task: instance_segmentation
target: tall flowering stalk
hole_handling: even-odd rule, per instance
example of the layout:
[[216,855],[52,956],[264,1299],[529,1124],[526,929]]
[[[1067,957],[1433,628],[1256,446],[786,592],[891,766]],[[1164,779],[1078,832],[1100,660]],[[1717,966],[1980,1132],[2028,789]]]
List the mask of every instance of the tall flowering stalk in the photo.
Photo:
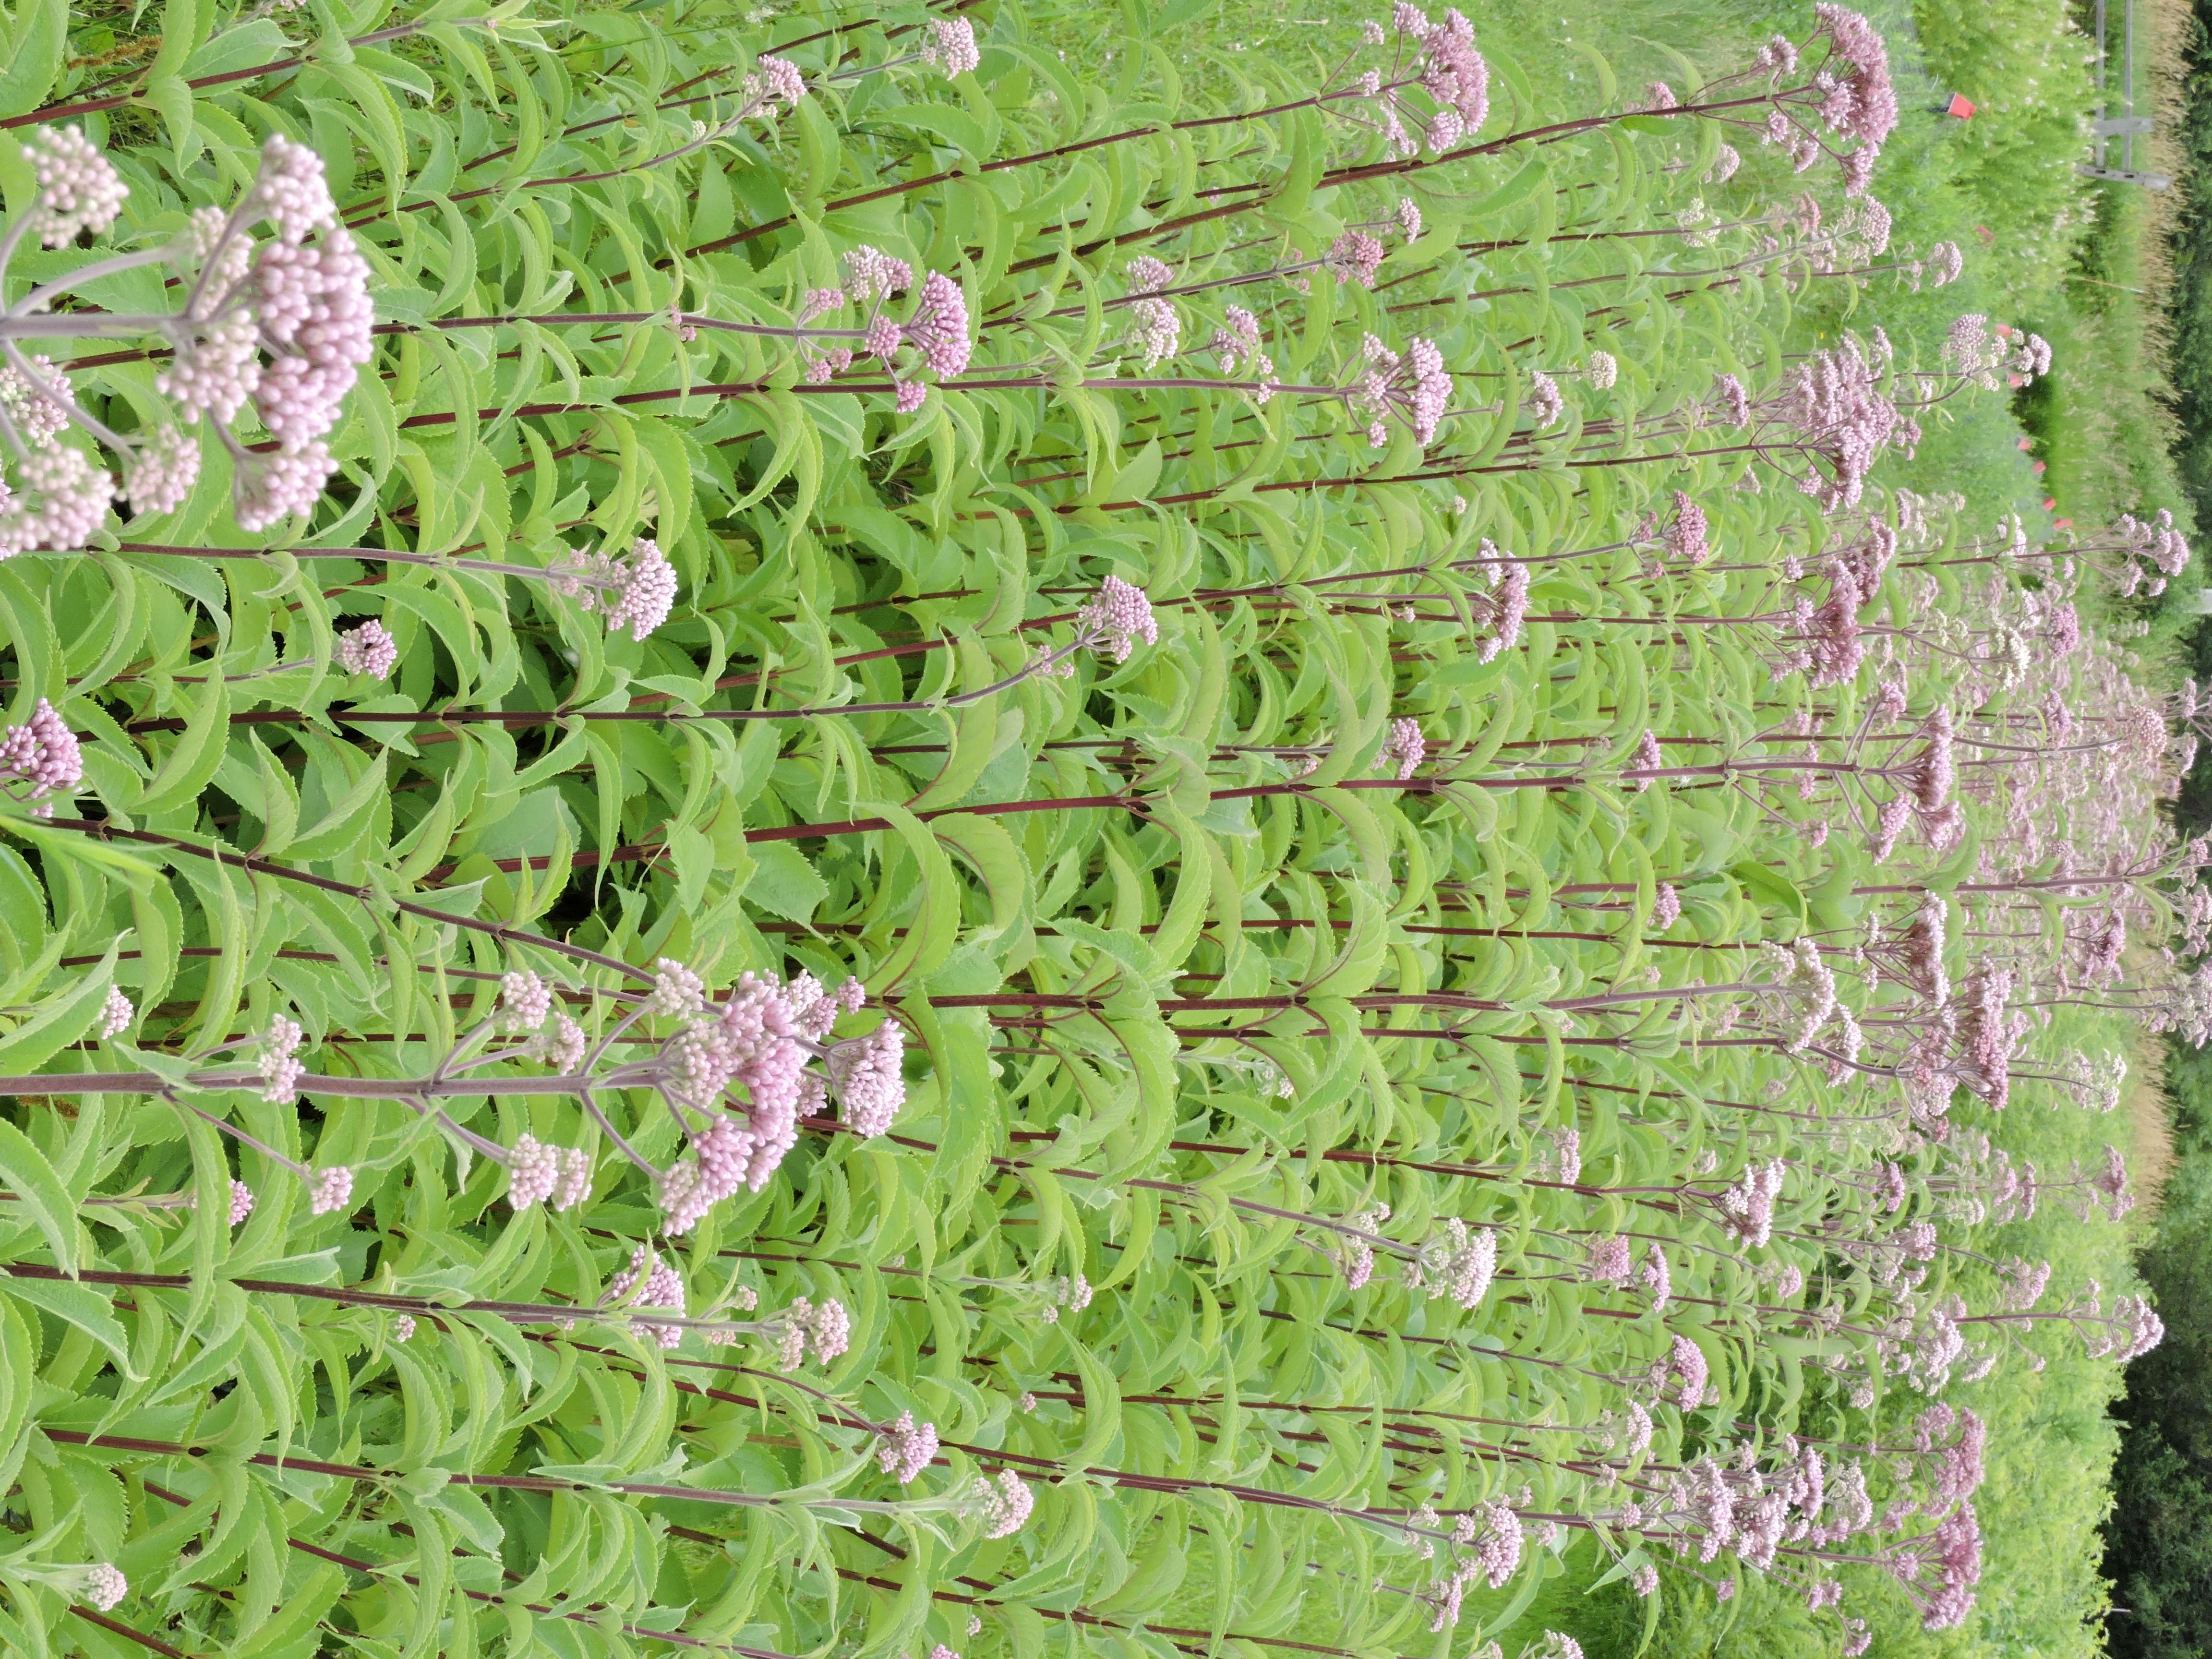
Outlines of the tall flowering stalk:
[[[495,1002],[425,1076],[392,1079],[312,1073],[298,1056],[307,1038],[299,1023],[278,1015],[259,1037],[201,1052],[185,1069],[69,1077],[69,1085],[161,1096],[289,1171],[307,1186],[314,1215],[349,1209],[357,1172],[343,1164],[316,1169],[291,1158],[194,1098],[245,1089],[285,1106],[302,1096],[400,1102],[461,1146],[508,1169],[507,1204],[519,1211],[542,1201],[557,1212],[581,1204],[593,1185],[593,1159],[586,1149],[542,1143],[528,1132],[505,1147],[450,1116],[446,1103],[465,1097],[562,1095],[575,1098],[590,1123],[653,1182],[668,1234],[687,1233],[718,1203],[743,1191],[761,1191],[797,1139],[800,1118],[819,1115],[835,1096],[848,1127],[866,1138],[885,1134],[905,1100],[902,1030],[891,1019],[865,1036],[836,1040],[830,1030],[838,1016],[860,1011],[866,996],[856,980],[832,993],[804,972],[787,983],[774,974],[743,973],[726,1000],[712,1004],[699,977],[682,963],[663,958],[647,993],[618,1000],[607,1028],[595,1036],[564,1010],[568,989],[523,968],[501,976]],[[643,1157],[605,1112],[599,1097],[631,1088],[653,1091],[675,1121],[687,1151],[667,1167]],[[251,1048],[251,1068],[207,1065],[224,1050]],[[641,1059],[615,1060],[616,1045],[642,1041],[650,1052]],[[546,1076],[517,1072],[514,1067],[547,1066]],[[650,1262],[636,1270],[657,1287]]]
[[[850,367],[858,354],[871,356],[894,376],[895,404],[900,414],[921,409],[929,390],[916,372],[924,368],[941,380],[958,376],[967,368],[975,343],[965,301],[958,283],[939,271],[927,274],[903,324],[885,314],[888,300],[915,287],[911,265],[865,245],[845,255],[843,286],[809,289],[797,314],[808,383],[825,384]],[[846,308],[857,311],[861,321],[858,328],[825,329],[808,326],[818,317]],[[821,346],[827,340],[858,342],[858,349],[842,344]]]

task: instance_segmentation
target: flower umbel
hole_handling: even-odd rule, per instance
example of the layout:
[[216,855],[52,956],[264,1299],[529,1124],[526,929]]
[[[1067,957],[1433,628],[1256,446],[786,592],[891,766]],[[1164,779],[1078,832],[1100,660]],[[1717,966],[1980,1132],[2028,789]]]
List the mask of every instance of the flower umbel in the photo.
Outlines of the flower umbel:
[[1148,645],[1157,643],[1159,630],[1149,599],[1143,590],[1111,574],[1103,579],[1098,593],[1078,610],[1075,617],[1083,636],[1080,642],[1116,663],[1127,662],[1139,641]]

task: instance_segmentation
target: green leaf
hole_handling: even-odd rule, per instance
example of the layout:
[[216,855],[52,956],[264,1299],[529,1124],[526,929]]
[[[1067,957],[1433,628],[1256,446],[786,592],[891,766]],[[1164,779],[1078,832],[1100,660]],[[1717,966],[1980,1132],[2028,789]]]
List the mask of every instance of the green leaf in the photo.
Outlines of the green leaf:
[[82,1284],[12,1276],[0,1277],[0,1287],[9,1297],[52,1314],[87,1334],[114,1356],[118,1370],[135,1381],[137,1374],[131,1370],[129,1339],[121,1323],[115,1318],[108,1295]]
[[1803,927],[1809,926],[1809,907],[1802,890],[1778,872],[1754,860],[1744,860],[1729,866],[1729,873],[1754,897],[1787,911]]
[[112,984],[114,963],[120,944],[112,944],[106,957],[96,968],[79,973],[71,982],[52,995],[40,1000],[29,1018],[0,1038],[0,1076],[31,1072],[85,1036],[99,1016]]
[[20,1201],[54,1253],[57,1265],[74,1278],[78,1267],[78,1231],[75,1204],[42,1152],[15,1126],[0,1118],[0,1181]]
[[743,890],[746,899],[774,915],[793,921],[808,921],[830,892],[828,885],[800,852],[787,841],[757,843],[749,848],[755,867]]
[[221,673],[211,673],[194,696],[185,728],[131,811],[143,817],[152,817],[191,803],[214,776],[223,758],[230,712],[229,685]]
[[388,792],[386,781],[389,751],[380,750],[347,791],[314,826],[299,834],[291,842],[289,854],[295,860],[322,860],[356,851],[379,854],[383,849],[362,846],[361,840],[377,808],[385,803]]
[[4,69],[0,69],[0,117],[15,116],[33,110],[44,100],[61,68],[66,46],[70,9],[65,0],[21,0]]

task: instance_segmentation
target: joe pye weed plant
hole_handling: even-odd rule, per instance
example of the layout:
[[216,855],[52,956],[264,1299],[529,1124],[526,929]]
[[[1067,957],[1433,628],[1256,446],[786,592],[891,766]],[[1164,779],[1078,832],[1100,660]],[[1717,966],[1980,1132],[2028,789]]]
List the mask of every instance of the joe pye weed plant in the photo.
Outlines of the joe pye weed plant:
[[[2004,1390],[2143,1352],[2161,1329],[2142,1297],[2016,1248],[2039,1209],[2103,1251],[2132,1188],[2085,1126],[2118,1099],[2121,1023],[2207,1036],[2205,851],[2158,815],[2198,738],[2198,697],[2139,684],[2086,599],[2179,575],[2186,534],[2136,518],[2058,544],[1885,473],[1961,404],[2051,370],[2047,344],[1973,312],[1927,341],[1882,333],[1880,295],[1959,276],[1959,247],[1893,245],[1879,160],[1900,98],[1875,25],[1831,3],[1732,63],[1551,109],[1468,16],[1397,5],[1322,58],[1183,52],[1177,13],[1131,9],[1110,86],[1071,70],[1051,9],[169,8],[106,64],[66,52],[67,16],[26,0],[3,111],[0,856],[0,1454],[7,1466],[0,1638],[27,1652],[1014,1656],[1076,1649],[1580,1656],[1558,1590],[1622,1583],[1656,1628],[1759,1585],[1846,1654],[1912,1630],[1974,1629]],[[1864,292],[1853,332],[1811,338],[1805,298]]]

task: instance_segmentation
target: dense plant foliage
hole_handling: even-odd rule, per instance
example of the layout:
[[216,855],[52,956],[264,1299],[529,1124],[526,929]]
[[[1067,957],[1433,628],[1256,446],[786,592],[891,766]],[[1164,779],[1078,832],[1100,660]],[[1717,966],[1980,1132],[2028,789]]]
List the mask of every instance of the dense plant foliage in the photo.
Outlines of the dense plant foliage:
[[[2088,187],[2075,171],[2081,155],[2081,120],[2093,103],[2094,39],[2078,27],[2069,9],[2024,0],[1992,0],[1972,8],[1920,5],[1912,9],[1921,52],[1939,87],[1960,93],[1978,106],[1974,118],[1948,123],[1942,143],[1956,153],[1954,183],[1972,201],[1976,219],[2014,280],[2014,303],[2049,302],[2087,214]],[[2113,58],[2106,81],[2116,86],[2119,75],[2120,17],[2114,13],[2109,31]]]
[[653,9],[167,10],[162,34],[70,41],[59,8],[25,7],[9,76],[0,601],[11,702],[0,749],[0,1443],[9,1462],[3,1639],[21,1651],[972,1653],[1578,1651],[1522,1616],[1569,1576],[1700,1617],[1755,1584],[1850,1654],[1884,1628],[1966,1629],[1980,1589],[1989,1419],[1948,1391],[2148,1351],[2160,1327],[2146,1299],[2008,1248],[2033,1218],[2103,1230],[2130,1202],[2117,1152],[2035,1166],[2005,1146],[2008,1103],[2110,1111],[2124,1067],[2090,1042],[2122,1014],[2203,1041],[2212,992],[2163,947],[2203,948],[2203,848],[2160,824],[2197,710],[2142,690],[2073,602],[2081,586],[2154,593],[2189,558],[2171,520],[2124,519],[2056,544],[1882,475],[1960,406],[2047,372],[2045,342],[1971,311],[1922,339],[1809,328],[1806,308],[1959,277],[1959,245],[1893,246],[1875,161],[1898,115],[1881,36],[1837,6],[1727,66],[1622,89],[1596,53],[1585,106],[1554,109],[1465,18],[1397,7],[1316,58],[1188,51],[1182,8],[1130,9],[1100,76],[1042,9],[749,14],[710,1]]
[[2179,139],[2187,158],[2190,195],[2176,228],[2172,251],[2175,279],[2171,307],[2173,325],[2172,377],[2183,436],[2176,459],[2185,483],[2200,509],[2212,495],[2212,461],[2201,436],[2212,401],[2212,343],[2203,321],[2212,301],[2212,246],[2209,246],[2202,182],[2204,158],[2212,149],[2212,114],[2208,114],[2207,94],[2212,84],[2204,18],[2192,15],[2188,58],[2189,80]]
[[2131,1364],[2122,1414],[2127,1426],[2114,1476],[2117,1503],[2108,1530],[2111,1548],[2106,1566],[2114,1583],[2115,1611],[2107,1622],[2108,1646],[2117,1655],[2160,1656],[2200,1653],[2212,1638],[2212,1558],[2208,1558],[2205,1518],[2212,1514],[2212,1404],[2203,1390],[2209,1346],[2212,1346],[2212,1306],[2206,1305],[2212,1267],[2207,1261],[2208,1172],[2212,1172],[2212,1147],[2207,1145],[2208,1080],[2202,1054],[2177,1053],[2169,1065],[2173,1093],[2179,1107],[2174,1173],[2168,1180],[2143,1272],[2157,1292],[2171,1331],[2166,1344]]

